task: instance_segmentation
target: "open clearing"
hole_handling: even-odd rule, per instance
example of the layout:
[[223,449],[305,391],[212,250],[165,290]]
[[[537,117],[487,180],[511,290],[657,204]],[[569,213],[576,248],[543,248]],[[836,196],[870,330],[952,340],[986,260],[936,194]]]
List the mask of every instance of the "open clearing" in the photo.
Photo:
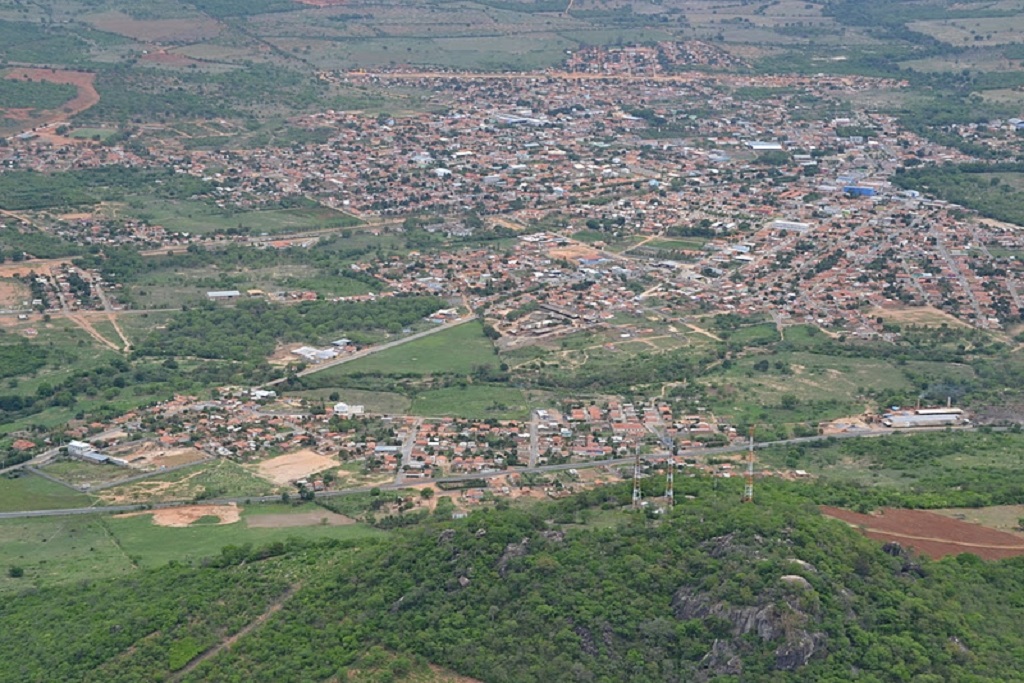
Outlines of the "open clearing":
[[978,508],[952,508],[935,510],[936,513],[973,524],[977,524],[987,527],[1010,533],[1020,538],[1024,538],[1024,533],[1020,529],[1019,523],[1024,516],[1024,505],[1000,505]]
[[338,526],[356,524],[354,519],[324,509],[291,514],[254,514],[246,517],[246,525],[250,528],[284,528],[314,526]]
[[939,327],[945,324],[950,327],[968,328],[967,324],[950,315],[930,306],[920,306],[922,307],[894,308],[876,308],[869,312],[869,316],[879,316],[892,323],[930,327]]
[[0,279],[0,309],[20,308],[23,304],[31,299],[28,287],[21,282],[13,279]]
[[164,43],[173,42],[194,42],[213,38],[220,34],[221,29],[216,21],[200,16],[193,18],[173,18],[137,20],[121,12],[113,11],[86,17],[86,21],[100,30],[146,42]]
[[339,464],[335,459],[317,453],[308,449],[294,452],[269,459],[258,464],[257,469],[260,476],[278,485],[286,485],[294,481],[333,467]]
[[32,474],[23,474],[13,478],[5,476],[0,478],[0,512],[6,512],[26,510],[65,509],[90,506],[94,500],[86,494],[76,492],[64,486]]
[[868,515],[823,505],[821,509],[825,515],[845,522],[860,529],[870,538],[886,542],[893,541],[934,559],[965,553],[972,553],[984,559],[1001,559],[1024,555],[1024,538],[976,524],[972,524],[928,511],[884,508],[877,513]]
[[135,467],[139,467],[147,470],[154,469],[175,467],[204,460],[209,456],[194,447],[168,447],[156,442],[148,442],[124,454],[118,452],[117,455],[127,460]]
[[216,525],[232,524],[239,521],[241,517],[239,508],[233,504],[227,505],[199,505],[170,508],[119,515],[116,517],[124,517],[146,515],[152,515],[153,525],[176,528],[185,528],[204,518],[217,518]]

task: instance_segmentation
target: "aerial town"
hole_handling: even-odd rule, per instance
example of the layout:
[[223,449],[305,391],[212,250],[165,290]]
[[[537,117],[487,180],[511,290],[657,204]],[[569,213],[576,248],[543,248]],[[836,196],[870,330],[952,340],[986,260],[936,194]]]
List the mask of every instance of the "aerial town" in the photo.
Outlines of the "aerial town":
[[[380,293],[336,298],[339,302],[416,293],[442,297],[450,304],[428,320],[442,326],[476,313],[491,327],[499,349],[517,349],[584,331],[603,331],[624,342],[690,329],[718,339],[692,317],[711,312],[765,317],[779,328],[808,323],[835,337],[893,341],[900,336],[878,313],[892,307],[925,306],[954,323],[995,331],[1021,318],[1021,264],[1006,252],[1024,247],[1019,231],[892,184],[890,178],[926,159],[960,162],[970,157],[901,128],[894,118],[854,107],[860,97],[904,87],[899,81],[862,77],[739,76],[687,70],[729,57],[706,44],[588,50],[570,57],[563,70],[502,76],[405,71],[323,72],[321,79],[380,88],[415,88],[432,92],[429,111],[399,116],[326,111],[291,120],[296,128],[330,132],[325,141],[267,149],[190,149],[175,138],[147,138],[146,147],[82,143],[46,129],[12,138],[0,152],[3,167],[48,172],[108,165],[163,169],[201,181],[221,207],[243,209],[300,199],[354,216],[372,235],[418,231],[456,241],[451,250],[425,250],[354,263],[351,270],[377,283]],[[598,405],[564,405],[562,412],[537,408],[528,422],[351,414],[346,403],[314,409],[293,402],[268,413],[262,406],[275,392],[224,388],[215,400],[180,398],[66,435],[76,439],[130,429],[152,433],[161,445],[192,445],[205,456],[245,460],[298,447],[358,465],[364,481],[398,481],[626,457],[643,448],[666,453],[744,442],[746,436],[708,412],[651,398],[641,405],[610,400]],[[189,252],[227,243],[257,249],[313,249],[323,233],[285,236],[174,232],[142,219],[115,219],[98,213],[64,216],[41,211],[31,216],[36,224],[97,249],[130,244],[153,254]],[[18,313],[21,320],[88,310],[115,312],[132,308],[116,278],[65,262],[38,268],[31,254],[16,254],[32,296]],[[325,347],[297,345],[288,353],[295,369],[330,365],[367,348],[344,337]],[[1024,122],[1014,119],[958,128],[953,133],[994,150],[1015,140]],[[223,306],[251,297],[291,303],[324,298],[313,290],[206,291],[206,298]],[[941,417],[873,416],[867,428],[963,424],[967,416],[940,411]],[[325,487],[324,480],[299,475],[286,483]],[[458,247],[458,239],[483,235],[495,241]],[[357,422],[343,429],[334,417]],[[740,99],[736,92],[764,94]]]

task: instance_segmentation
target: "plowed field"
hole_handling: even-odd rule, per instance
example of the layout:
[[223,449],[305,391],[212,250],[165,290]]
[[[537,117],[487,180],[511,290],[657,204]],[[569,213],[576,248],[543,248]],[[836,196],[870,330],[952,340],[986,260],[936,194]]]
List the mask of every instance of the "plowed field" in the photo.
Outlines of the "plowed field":
[[1016,536],[990,528],[949,518],[927,511],[886,508],[875,514],[862,514],[838,508],[822,506],[821,510],[825,515],[845,522],[862,530],[870,538],[882,541],[895,541],[922,554],[936,559],[950,555],[972,553],[984,559],[999,559],[1024,555],[1024,540]]

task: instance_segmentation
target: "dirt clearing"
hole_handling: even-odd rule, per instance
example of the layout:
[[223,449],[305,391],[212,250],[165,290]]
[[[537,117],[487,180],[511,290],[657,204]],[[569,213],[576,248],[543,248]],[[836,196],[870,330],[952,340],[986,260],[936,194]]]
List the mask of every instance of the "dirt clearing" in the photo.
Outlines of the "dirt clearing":
[[333,458],[319,454],[309,449],[305,449],[280,456],[262,462],[257,465],[258,475],[278,485],[287,485],[296,480],[304,478],[316,473],[338,466],[338,462]]
[[0,279],[0,309],[19,308],[31,299],[29,288],[21,282],[13,279]]
[[950,327],[969,327],[966,323],[936,308],[929,306],[922,306],[918,307],[909,307],[887,308],[876,307],[867,313],[871,317],[881,317],[886,320],[903,325],[916,325],[924,327],[940,327],[944,323]]
[[134,466],[146,469],[158,469],[163,467],[168,468],[192,463],[207,459],[207,455],[198,449],[190,447],[168,447],[156,442],[150,442],[144,444],[128,453],[119,456],[127,460]]
[[356,523],[354,519],[326,510],[320,510],[301,513],[289,514],[256,514],[246,517],[246,525],[250,528],[282,528],[316,526],[342,526]]
[[240,521],[240,509],[234,504],[226,505],[200,505],[170,508],[117,515],[121,517],[145,515],[152,515],[153,523],[158,526],[181,528],[185,528],[206,517],[214,517],[218,519],[216,525],[231,524]]
[[845,522],[860,529],[870,538],[882,541],[895,541],[924,555],[937,559],[950,555],[972,553],[984,559],[1001,559],[1024,555],[1024,539],[1012,534],[950,518],[928,511],[885,508],[877,513],[868,515],[832,507],[822,506],[821,510],[825,515]]

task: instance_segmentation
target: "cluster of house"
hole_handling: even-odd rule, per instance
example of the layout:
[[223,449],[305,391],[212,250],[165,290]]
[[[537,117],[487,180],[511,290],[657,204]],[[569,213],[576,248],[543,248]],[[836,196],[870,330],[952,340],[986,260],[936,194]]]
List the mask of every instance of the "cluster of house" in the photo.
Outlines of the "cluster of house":
[[[425,74],[394,69],[384,73],[327,73],[322,78],[354,85],[429,91],[443,109],[396,118],[332,111],[295,117],[293,126],[333,131],[327,139],[275,149],[191,150],[172,138],[149,141],[151,157],[145,160],[119,148],[59,147],[41,139],[18,140],[0,151],[0,163],[47,171],[111,164],[157,165],[218,181],[217,203],[240,209],[299,196],[370,218],[418,213],[457,214],[472,209],[494,224],[522,228],[545,220],[564,241],[585,225],[605,237],[591,250],[559,254],[545,243],[521,244],[506,258],[504,246],[436,260],[426,269],[385,275],[395,288],[479,297],[494,303],[493,315],[502,333],[522,337],[594,324],[635,304],[628,280],[641,278],[666,312],[705,310],[772,313],[782,322],[809,322],[866,337],[884,334],[877,310],[901,305],[931,305],[981,328],[1000,328],[1021,316],[1022,263],[1007,255],[1024,247],[1020,231],[974,218],[955,207],[892,186],[891,176],[919,164],[968,161],[970,157],[902,128],[893,117],[856,109],[842,117],[812,115],[807,103],[846,106],[865,90],[901,90],[903,82],[854,76],[770,76],[679,70],[687,65],[720,65],[729,57],[711,45],[694,43],[587,50],[569,57],[565,70],[498,78],[483,74]],[[954,127],[965,137],[999,149],[1015,144],[1020,118]],[[438,229],[453,237],[473,234],[471,229],[438,219]],[[94,224],[76,228],[99,240]]]

